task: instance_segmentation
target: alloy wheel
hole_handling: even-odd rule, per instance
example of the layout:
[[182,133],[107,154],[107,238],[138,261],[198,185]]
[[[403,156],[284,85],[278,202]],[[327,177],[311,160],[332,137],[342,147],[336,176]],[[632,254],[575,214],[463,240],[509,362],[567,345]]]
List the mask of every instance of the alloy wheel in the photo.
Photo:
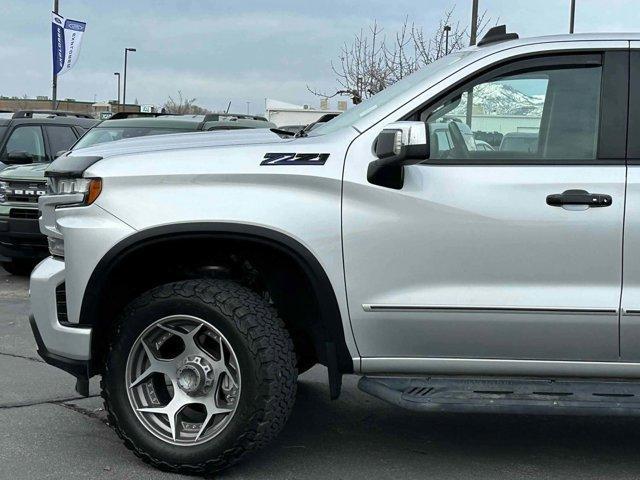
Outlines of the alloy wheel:
[[241,376],[237,358],[229,342],[219,330],[203,319],[187,315],[174,315],[159,319],[146,328],[135,341],[127,358],[125,384],[130,404],[137,417],[147,430],[160,439],[173,445],[191,446],[207,442],[222,432],[230,422],[237,408],[240,396]]

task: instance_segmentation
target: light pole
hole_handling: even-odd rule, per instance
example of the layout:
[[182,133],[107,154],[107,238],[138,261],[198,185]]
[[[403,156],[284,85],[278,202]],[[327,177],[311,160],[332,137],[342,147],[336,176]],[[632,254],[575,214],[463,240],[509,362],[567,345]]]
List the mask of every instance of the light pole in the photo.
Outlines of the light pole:
[[445,37],[445,56],[448,55],[449,35],[450,30],[451,32],[451,28],[449,25],[445,25],[444,27]]
[[117,91],[117,104],[119,108],[120,102],[120,95],[121,89],[120,91],[121,86],[120,81],[121,80],[120,76],[120,72],[114,72],[114,76],[117,76],[117,86],[118,84]]
[[123,91],[122,104],[124,108],[125,111],[126,109],[126,97],[127,75],[127,62],[128,52],[134,52],[138,51],[134,48],[125,48],[124,51],[124,70],[123,87]]
[[[471,27],[470,34],[470,46],[476,45],[478,14],[478,0],[473,0],[472,5]],[[471,128],[473,108],[473,91],[471,88],[467,93],[466,124]]]
[[247,115],[248,113],[249,115],[250,107],[251,102],[249,101],[246,102],[247,106]]
[[472,5],[472,16],[471,20],[470,41],[470,45],[472,46],[476,44],[478,16],[478,0],[473,0]]
[[569,33],[572,34],[574,33],[575,10],[575,0],[571,0],[570,13],[570,24]]

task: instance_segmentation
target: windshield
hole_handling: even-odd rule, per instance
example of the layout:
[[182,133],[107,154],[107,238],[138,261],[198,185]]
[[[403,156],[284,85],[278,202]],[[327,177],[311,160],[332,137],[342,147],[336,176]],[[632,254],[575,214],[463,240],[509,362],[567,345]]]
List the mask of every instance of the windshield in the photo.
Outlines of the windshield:
[[192,130],[169,128],[145,127],[96,127],[88,132],[74,145],[73,150],[89,147],[95,145],[123,139],[154,135],[159,135],[184,132]]
[[474,51],[461,51],[450,54],[431,63],[419,70],[404,78],[354,107],[341,114],[335,118],[313,130],[310,135],[320,135],[330,133],[342,128],[349,126],[372,113],[379,108],[394,101],[397,97],[402,95],[441,70],[460,60]]

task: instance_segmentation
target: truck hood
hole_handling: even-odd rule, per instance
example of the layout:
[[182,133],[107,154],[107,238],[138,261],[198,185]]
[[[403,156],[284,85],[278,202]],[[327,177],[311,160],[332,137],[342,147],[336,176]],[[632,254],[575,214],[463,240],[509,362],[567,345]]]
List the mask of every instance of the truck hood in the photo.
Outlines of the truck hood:
[[220,146],[283,143],[291,140],[282,138],[268,129],[243,129],[239,130],[182,133],[131,138],[97,145],[72,151],[71,156],[99,156],[105,158],[113,156],[167,150],[191,148],[202,148]]
[[1,171],[0,172],[0,178],[4,180],[44,180],[44,170],[51,164],[47,163],[38,163],[34,164],[9,166]]

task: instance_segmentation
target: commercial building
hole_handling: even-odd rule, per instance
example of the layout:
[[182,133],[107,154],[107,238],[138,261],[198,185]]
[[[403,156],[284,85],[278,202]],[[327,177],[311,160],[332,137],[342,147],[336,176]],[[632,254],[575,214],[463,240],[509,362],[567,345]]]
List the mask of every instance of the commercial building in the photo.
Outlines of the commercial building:
[[[62,110],[93,115],[97,118],[101,113],[106,112],[116,113],[121,111],[134,112],[140,111],[140,106],[134,104],[118,105],[116,101],[102,102],[98,102],[78,101],[74,99],[57,100],[57,110]],[[50,98],[46,96],[39,96],[35,98],[25,98],[0,96],[0,111],[37,110],[52,110],[52,102]]]

